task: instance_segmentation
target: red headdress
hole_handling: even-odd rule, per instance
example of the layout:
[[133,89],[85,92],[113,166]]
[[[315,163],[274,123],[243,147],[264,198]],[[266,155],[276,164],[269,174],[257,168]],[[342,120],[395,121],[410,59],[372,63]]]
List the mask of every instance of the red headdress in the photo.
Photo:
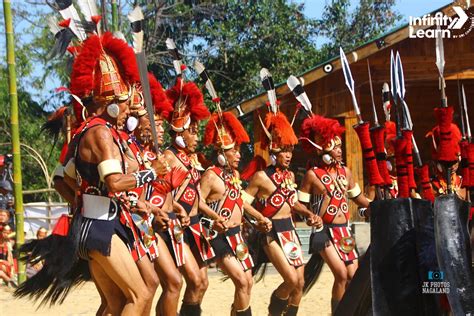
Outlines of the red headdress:
[[264,126],[265,133],[261,140],[261,148],[265,149],[268,147],[270,151],[277,152],[281,151],[282,148],[296,145],[299,142],[290,123],[285,115],[279,111],[276,113],[270,112],[266,114]]
[[337,145],[341,145],[341,136],[346,129],[336,120],[317,115],[312,115],[312,116],[304,120],[301,127],[301,138],[306,141],[302,142],[303,149],[308,152],[314,152],[315,150],[320,153],[330,151]]
[[169,121],[173,112],[173,106],[167,96],[165,91],[160,83],[153,74],[149,73],[148,76],[152,98],[153,103],[156,116],[157,115],[160,117]]
[[74,60],[71,78],[70,90],[72,94],[80,98],[87,105],[87,101],[92,101],[97,104],[104,105],[119,101],[120,102],[127,100],[129,97],[129,85],[139,81],[138,70],[133,50],[126,42],[120,39],[114,38],[110,32],[106,32],[103,36],[92,35],[83,42],[82,49]]
[[222,112],[222,122],[218,113],[213,113],[205,128],[204,144],[207,145],[213,144],[216,148],[225,150],[233,148],[236,144],[238,146],[244,143],[250,142],[249,136],[240,122],[231,112]]
[[204,102],[204,98],[202,93],[195,83],[190,82],[184,83],[182,79],[178,77],[174,86],[166,91],[168,98],[174,107],[174,110],[170,120],[171,127],[176,132],[181,132],[187,129],[192,122],[197,122],[205,119],[209,117],[210,113]]

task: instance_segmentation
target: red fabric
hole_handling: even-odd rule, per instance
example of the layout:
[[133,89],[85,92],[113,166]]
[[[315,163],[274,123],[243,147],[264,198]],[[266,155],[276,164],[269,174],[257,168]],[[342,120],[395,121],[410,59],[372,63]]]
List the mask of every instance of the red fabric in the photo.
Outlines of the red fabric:
[[398,138],[394,140],[395,157],[396,161],[397,177],[398,188],[399,192],[398,197],[407,198],[409,197],[408,172],[407,170],[406,155],[406,151],[407,143],[405,138]]
[[430,180],[429,173],[429,169],[428,165],[424,165],[421,167],[416,169],[416,171],[420,184],[421,184],[422,194],[421,194],[424,199],[429,200],[433,203],[435,198],[434,196]]
[[448,107],[446,108],[435,108],[435,115],[438,123],[439,129],[439,139],[437,151],[438,160],[442,162],[454,163],[457,159],[457,154],[459,151],[459,147],[458,140],[455,139],[451,128],[451,124],[453,119],[453,113],[454,111],[452,107]]
[[393,156],[394,154],[394,149],[393,147],[394,141],[396,137],[396,126],[395,122],[391,121],[386,121],[384,125],[385,127],[385,146],[387,151],[387,155],[389,156]]
[[258,171],[264,170],[266,167],[266,162],[265,160],[262,156],[256,155],[244,169],[241,173],[240,178],[246,181],[249,181],[252,176]]
[[68,235],[70,224],[69,216],[65,214],[63,214],[58,220],[52,232],[53,235],[66,236]]
[[365,166],[367,171],[370,185],[383,185],[384,181],[381,176],[379,172],[377,164],[376,159],[371,140],[369,130],[369,122],[364,122],[364,123],[353,126],[359,138],[362,147]]
[[461,161],[460,166],[462,178],[462,187],[467,187],[468,189],[471,185],[470,180],[469,159],[469,143],[467,140],[463,140],[460,144],[461,154]]
[[413,132],[411,131],[403,131],[403,136],[405,139],[407,143],[406,148],[406,161],[407,165],[408,183],[410,189],[416,189],[417,186],[415,180],[414,174],[413,153],[413,149],[412,138]]
[[378,126],[380,127],[370,129],[370,132],[372,136],[374,151],[376,156],[378,169],[381,176],[384,181],[384,185],[389,186],[393,183],[389,173],[387,166],[386,160],[385,143],[385,128],[382,126]]
[[474,143],[470,143],[468,147],[468,160],[469,170],[470,186],[471,188],[474,187]]
[[469,221],[471,221],[473,219],[474,211],[474,206],[471,206],[470,211],[469,217]]

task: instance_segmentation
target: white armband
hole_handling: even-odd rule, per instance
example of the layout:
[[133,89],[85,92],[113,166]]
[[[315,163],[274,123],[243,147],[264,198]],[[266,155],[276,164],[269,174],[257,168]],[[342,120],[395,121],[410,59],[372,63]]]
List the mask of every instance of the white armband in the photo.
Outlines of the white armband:
[[351,199],[355,198],[361,194],[361,190],[358,184],[359,183],[355,183],[354,187],[351,189],[347,191],[347,194],[350,199]]
[[246,191],[242,190],[241,193],[241,197],[243,201],[249,203],[247,204],[252,204],[255,198],[255,197],[247,193]]
[[122,172],[122,168],[121,163],[119,160],[115,159],[110,159],[103,161],[97,166],[99,175],[101,181],[104,181],[105,177],[112,174],[121,174]]
[[57,165],[53,173],[52,179],[57,178],[55,177],[64,178],[64,168],[61,164]]
[[64,168],[64,174],[68,176],[73,179],[76,179],[76,171],[75,162],[74,158],[71,158],[67,163],[65,167]]
[[311,195],[309,193],[303,192],[299,190],[298,191],[298,200],[301,202],[305,203],[309,203],[310,201],[310,199]]

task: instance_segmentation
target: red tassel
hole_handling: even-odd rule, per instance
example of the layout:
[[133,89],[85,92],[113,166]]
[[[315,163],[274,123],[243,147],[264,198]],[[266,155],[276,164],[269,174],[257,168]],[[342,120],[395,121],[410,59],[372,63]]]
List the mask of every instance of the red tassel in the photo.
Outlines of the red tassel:
[[451,126],[451,123],[453,119],[453,113],[454,111],[452,107],[445,108],[435,108],[435,115],[437,119],[439,127],[439,132],[438,155],[438,160],[441,162],[452,163],[457,160],[456,154],[459,150],[458,144],[453,142],[453,138]]
[[408,184],[410,189],[416,189],[417,186],[415,180],[414,174],[413,155],[413,150],[412,137],[413,133],[414,132],[406,130],[408,131],[403,131],[403,136],[405,139],[407,143],[406,148],[406,160],[407,166],[408,180]]
[[467,140],[463,140],[460,144],[461,152],[461,159],[460,166],[462,178],[462,187],[470,188],[471,184],[470,178],[469,159],[469,145],[470,145]]
[[264,170],[266,167],[266,162],[262,156],[256,155],[244,169],[242,173],[241,171],[240,178],[246,181],[249,181],[252,176],[258,171]]
[[60,216],[52,232],[53,235],[66,236],[68,235],[70,224],[69,216],[65,214],[64,214]]
[[471,188],[474,187],[474,143],[470,143],[468,147],[468,159],[469,171],[469,175],[470,183],[469,183]]
[[70,24],[71,20],[70,18],[68,19],[63,20],[58,23],[59,26],[64,28],[68,28]]
[[399,189],[398,197],[404,198],[408,198],[409,196],[408,174],[406,160],[406,139],[402,138],[396,138],[394,146],[396,163],[397,175],[398,191]]
[[218,97],[215,98],[214,99],[213,97],[212,102],[217,103],[218,103],[222,100]]
[[370,185],[383,185],[384,181],[381,176],[378,169],[377,163],[371,141],[369,130],[369,126],[368,122],[364,122],[364,123],[353,126],[358,136],[362,147],[365,166],[367,170]]
[[421,185],[422,192],[422,197],[427,200],[434,202],[435,197],[434,196],[430,180],[429,174],[429,170],[428,165],[424,165],[421,167],[416,169],[416,171],[419,181]]
[[99,15],[95,15],[97,16],[91,16],[91,19],[97,26],[101,20],[102,17]]
[[183,71],[187,69],[187,66],[184,64],[183,63],[180,67],[181,71]]
[[370,129],[373,141],[375,155],[376,155],[378,169],[380,174],[383,179],[386,186],[390,186],[392,184],[392,180],[389,173],[387,166],[386,158],[385,145],[385,128],[382,126]]

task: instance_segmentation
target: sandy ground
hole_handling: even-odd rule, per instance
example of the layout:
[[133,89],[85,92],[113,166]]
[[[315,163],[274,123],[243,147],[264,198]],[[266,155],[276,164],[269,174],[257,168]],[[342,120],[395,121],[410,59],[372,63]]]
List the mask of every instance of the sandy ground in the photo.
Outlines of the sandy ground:
[[[13,290],[4,286],[0,286],[0,315],[7,316],[37,315],[42,316],[95,315],[95,312],[99,305],[100,299],[92,282],[88,282],[83,286],[72,291],[62,305],[49,308],[41,308],[37,310],[34,303],[25,299],[19,300],[14,299],[12,295]],[[230,315],[230,308],[233,298],[233,286],[230,280],[223,282],[221,280],[222,275],[214,269],[211,269],[209,273],[209,287],[202,305],[203,315],[215,316]],[[318,281],[307,295],[303,299],[300,305],[299,315],[330,315],[330,299],[333,277],[326,264]],[[258,316],[267,315],[267,307],[271,293],[281,282],[281,278],[276,272],[269,272],[261,282],[255,284],[252,290],[252,299],[251,303],[253,315]],[[161,292],[160,287],[155,295],[154,306]]]

